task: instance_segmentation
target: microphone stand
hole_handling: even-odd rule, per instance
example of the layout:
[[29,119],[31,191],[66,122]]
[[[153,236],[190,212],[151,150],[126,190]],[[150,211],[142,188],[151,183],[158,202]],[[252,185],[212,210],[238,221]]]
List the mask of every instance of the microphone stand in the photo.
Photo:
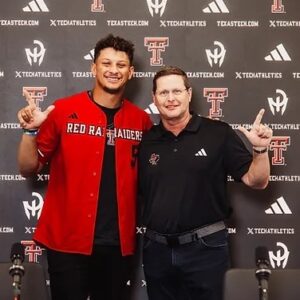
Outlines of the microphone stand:
[[22,265],[14,264],[10,267],[9,272],[9,274],[13,277],[13,281],[12,285],[13,289],[13,300],[20,300],[21,298],[21,279],[24,274],[24,268]]
[[255,274],[259,281],[259,300],[268,300],[268,280],[271,273],[271,270],[267,268],[260,268],[256,270]]
[[13,300],[20,300],[21,298],[21,290],[19,286],[15,284],[13,284]]
[[25,246],[20,243],[15,243],[12,245],[10,258],[12,262],[12,266],[9,269],[9,273],[12,277],[13,283],[12,282],[13,292],[13,300],[20,300],[21,296],[21,286],[22,276],[23,276],[25,272],[24,268],[22,264],[24,260],[25,253],[24,252],[25,248],[23,247]]
[[258,268],[256,269],[255,274],[256,278],[258,279],[259,287],[259,299],[262,300],[268,300],[268,280],[272,271],[269,268],[268,251],[266,247],[260,246],[255,249],[256,264]]

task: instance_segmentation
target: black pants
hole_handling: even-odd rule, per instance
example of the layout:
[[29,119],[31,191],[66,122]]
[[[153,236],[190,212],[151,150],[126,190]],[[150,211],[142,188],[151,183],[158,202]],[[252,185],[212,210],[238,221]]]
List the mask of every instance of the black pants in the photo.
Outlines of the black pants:
[[144,244],[143,257],[145,276],[147,284],[147,291],[150,300],[222,300],[223,277],[229,265],[229,255],[227,239],[227,230],[223,230],[216,233],[204,237],[197,241],[182,245],[172,247],[149,240],[145,238]]
[[47,249],[48,268],[50,279],[50,285],[52,300],[87,300],[88,295],[91,300],[121,300],[126,299],[126,283],[129,279],[131,257],[122,257],[119,246],[95,246],[92,255],[87,255],[64,253]]

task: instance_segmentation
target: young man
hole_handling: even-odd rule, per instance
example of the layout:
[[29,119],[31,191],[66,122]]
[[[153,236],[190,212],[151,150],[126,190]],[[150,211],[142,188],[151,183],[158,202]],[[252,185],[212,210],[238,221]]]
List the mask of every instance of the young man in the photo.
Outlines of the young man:
[[240,181],[253,188],[261,189],[267,187],[270,169],[267,149],[272,137],[272,130],[261,124],[263,109],[259,112],[251,130],[241,129],[253,146],[253,154],[250,154],[236,133],[226,123],[198,116],[190,112],[189,107],[192,96],[192,90],[185,72],[176,67],[165,67],[156,74],[153,80],[153,100],[160,113],[161,122],[144,135],[140,145],[139,158],[139,188],[143,203],[143,222],[146,228],[143,253],[143,260],[149,300],[177,300],[180,294],[186,295],[181,299],[198,300],[221,300],[223,276],[229,264],[227,241],[227,232],[224,222],[229,213],[229,204],[226,198],[226,189],[227,175],[230,174],[236,181]]
[[151,121],[146,113],[123,98],[124,89],[128,81],[132,78],[134,70],[132,63],[134,51],[133,44],[121,38],[110,35],[96,43],[92,72],[95,77],[95,84],[93,89],[57,101],[43,112],[39,110],[31,97],[27,94],[28,105],[18,112],[18,117],[24,132],[19,146],[18,161],[21,174],[27,177],[39,172],[46,163],[50,162],[50,178],[43,209],[34,236],[35,241],[47,248],[47,253],[52,299],[57,300],[86,300],[89,295],[91,299],[120,300],[125,286],[128,258],[135,250],[137,174],[137,149],[143,133],[151,127]]

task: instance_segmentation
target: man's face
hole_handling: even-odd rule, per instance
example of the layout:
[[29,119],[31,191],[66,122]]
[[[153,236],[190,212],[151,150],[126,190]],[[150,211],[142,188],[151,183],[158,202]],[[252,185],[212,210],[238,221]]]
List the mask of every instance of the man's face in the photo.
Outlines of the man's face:
[[169,75],[158,78],[156,82],[157,84],[157,88],[155,94],[153,94],[153,100],[159,111],[162,119],[169,120],[180,120],[186,117],[187,114],[189,114],[189,105],[191,98],[192,93],[191,89],[186,89],[182,76],[178,75]]
[[125,52],[121,51],[117,51],[112,48],[106,48],[102,49],[96,61],[92,66],[92,72],[96,79],[96,85],[104,90],[109,93],[115,94],[123,91],[128,80],[130,80],[132,76],[134,71],[133,66],[130,66],[130,62],[128,56]]

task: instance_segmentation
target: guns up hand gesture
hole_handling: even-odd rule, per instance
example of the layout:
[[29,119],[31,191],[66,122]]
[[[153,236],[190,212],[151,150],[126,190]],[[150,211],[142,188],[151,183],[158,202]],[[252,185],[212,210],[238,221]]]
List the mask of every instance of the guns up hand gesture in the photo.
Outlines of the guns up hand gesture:
[[245,133],[244,134],[252,145],[253,147],[258,148],[267,148],[269,145],[271,141],[273,133],[271,128],[268,127],[268,126],[261,123],[262,118],[265,110],[261,109],[256,117],[255,121],[254,122],[250,131],[249,131],[243,127],[239,126],[238,128],[241,132]]
[[31,130],[38,129],[48,116],[49,113],[54,109],[54,105],[49,105],[45,111],[41,111],[39,107],[38,108],[33,98],[28,92],[29,91],[24,91],[24,95],[28,105],[23,108],[18,112],[17,116],[19,121],[22,128]]

